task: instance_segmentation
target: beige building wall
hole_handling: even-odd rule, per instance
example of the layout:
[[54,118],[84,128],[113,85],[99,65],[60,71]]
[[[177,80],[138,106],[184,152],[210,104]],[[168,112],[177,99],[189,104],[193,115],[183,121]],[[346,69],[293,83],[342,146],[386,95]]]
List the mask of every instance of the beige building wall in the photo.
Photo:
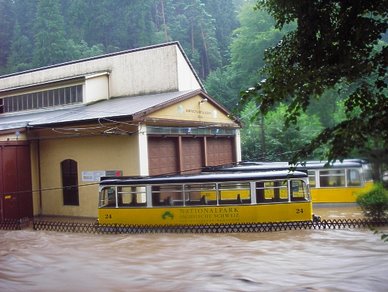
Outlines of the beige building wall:
[[103,74],[97,74],[90,76],[89,76],[85,79],[84,94],[83,93],[84,99],[83,103],[90,103],[95,102],[101,100],[105,100],[109,98],[109,74],[105,73],[101,73]]
[[183,91],[195,89],[200,88],[198,82],[190,68],[186,60],[179,50],[177,46],[176,48],[177,52],[177,60],[178,82],[178,86],[177,90],[179,91]]
[[[98,197],[98,181],[92,182],[82,180],[82,172],[110,170],[122,170],[124,175],[137,175],[139,171],[138,158],[137,135],[129,136],[92,137],[84,138],[73,138],[49,140],[42,140],[40,143],[41,163],[40,161],[41,175],[42,201],[42,215],[55,215],[74,216],[97,217]],[[66,159],[72,159],[78,162],[79,201],[79,206],[63,206],[63,200],[61,170],[60,166],[61,162]]]
[[114,97],[166,92],[193,89],[200,89],[201,85],[197,79],[176,43],[158,46],[149,48],[114,54],[110,56],[104,56],[78,62],[70,62],[66,64],[50,67],[25,73],[20,73],[16,75],[12,75],[1,79],[0,92],[6,90],[45,83],[100,73],[109,72],[109,96]]

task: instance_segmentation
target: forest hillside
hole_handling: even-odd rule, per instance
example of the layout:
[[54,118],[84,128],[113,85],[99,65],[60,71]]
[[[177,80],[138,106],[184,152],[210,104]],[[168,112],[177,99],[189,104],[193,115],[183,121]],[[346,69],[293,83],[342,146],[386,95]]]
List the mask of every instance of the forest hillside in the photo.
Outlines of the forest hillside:
[[[304,111],[299,114],[297,121],[285,127],[290,112],[289,105],[298,104],[290,102],[290,95],[281,100],[277,94],[273,97],[276,101],[265,115],[261,113],[262,105],[260,94],[242,103],[241,98],[253,88],[253,92],[268,78],[269,66],[264,60],[278,49],[287,48],[282,39],[295,37],[294,32],[299,28],[294,20],[278,24],[266,9],[257,9],[258,3],[267,3],[271,9],[285,3],[279,1],[241,0],[52,0],[0,0],[0,75],[4,75],[53,64],[109,53],[178,40],[209,93],[241,119],[244,126],[241,133],[243,160],[288,160],[326,129],[331,129],[360,113],[359,103],[350,103],[347,95],[360,81],[373,84],[376,74],[364,75],[347,83],[340,75],[337,83],[325,87],[319,94],[308,95],[309,101],[303,104]],[[386,141],[379,136],[369,140],[367,145],[363,142],[357,151],[350,152],[352,145],[346,155],[371,157],[370,153],[375,153],[375,160],[383,156]],[[386,51],[387,37],[386,31],[378,37],[378,41],[372,38],[368,39],[367,48],[373,48],[371,56]],[[327,146],[319,142],[307,158],[319,159],[327,157]],[[314,2],[308,2],[312,10],[330,7],[348,6],[350,12],[356,5],[341,2],[324,5],[319,5]],[[278,61],[293,50],[289,50],[272,59],[273,64],[290,65],[291,71],[299,66],[292,63],[298,58],[291,58],[283,64]],[[315,53],[314,48],[321,48],[323,44],[315,44],[309,39],[305,54],[294,53],[298,56],[309,58],[309,53]],[[291,74],[284,73],[285,81],[277,89],[279,93],[286,92]],[[373,11],[383,5],[364,4],[371,9],[369,21],[375,21],[381,18],[373,19]],[[303,3],[296,5],[287,2],[287,8],[292,9],[300,6],[302,17],[305,13]],[[327,23],[322,24],[330,40],[335,29],[327,29]],[[336,66],[340,63],[336,62],[327,67],[334,72],[341,72]],[[334,17],[333,12],[321,10],[322,17]],[[350,17],[350,27],[361,26]],[[328,48],[335,47],[336,42],[325,42]],[[313,18],[307,30],[318,22]],[[386,12],[375,11],[384,19]],[[285,9],[276,15],[282,19]],[[273,67],[275,72],[281,74],[283,70]],[[310,87],[314,89],[314,80],[309,80]],[[308,77],[310,70],[301,70]],[[385,97],[378,107],[387,102]],[[267,91],[273,91],[274,87],[269,86]],[[385,86],[386,82],[375,83]],[[303,91],[303,86],[295,86]],[[355,97],[350,94],[350,102]],[[349,110],[351,104],[356,105]],[[372,100],[377,96],[371,95]]]

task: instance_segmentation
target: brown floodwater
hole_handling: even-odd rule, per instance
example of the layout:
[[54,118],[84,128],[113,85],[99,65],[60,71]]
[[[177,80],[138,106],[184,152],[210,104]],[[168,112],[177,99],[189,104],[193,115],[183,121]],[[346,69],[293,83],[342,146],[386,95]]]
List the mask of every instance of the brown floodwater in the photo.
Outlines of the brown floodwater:
[[[253,233],[211,234],[124,234],[119,235],[77,234],[48,231],[35,231],[28,229],[20,231],[10,231],[0,230],[0,291],[178,291],[384,291],[388,291],[388,243],[381,240],[380,236],[365,228],[347,228],[349,229],[299,230]],[[320,212],[325,219],[358,217],[357,210],[340,209],[323,208]],[[381,230],[388,233],[388,227]]]

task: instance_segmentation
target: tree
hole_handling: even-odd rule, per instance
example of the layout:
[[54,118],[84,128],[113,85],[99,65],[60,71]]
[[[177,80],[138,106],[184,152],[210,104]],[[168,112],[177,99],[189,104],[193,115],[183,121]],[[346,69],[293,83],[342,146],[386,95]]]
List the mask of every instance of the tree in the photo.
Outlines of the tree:
[[169,0],[164,2],[165,16],[165,22],[168,27],[168,34],[171,39],[180,41],[194,67],[198,73],[200,78],[205,79],[210,72],[221,66],[222,62],[221,54],[216,35],[215,18],[206,10],[206,6],[202,0]]
[[[0,73],[10,73],[16,70],[26,69],[35,66],[42,66],[75,59],[79,56],[89,56],[101,51],[105,53],[135,48],[170,41],[179,41],[199,74],[200,78],[205,79],[207,75],[228,62],[229,53],[227,49],[229,44],[232,30],[236,25],[235,10],[235,4],[245,0],[227,0],[219,2],[211,0],[91,0],[0,0]],[[33,62],[28,63],[24,62],[27,49],[22,43],[29,43],[30,59],[33,55]],[[22,63],[18,65],[18,52],[22,53],[21,59]],[[10,48],[14,42],[15,52]]]
[[104,52],[104,47],[100,44],[89,47],[87,43],[86,42],[82,40],[78,43],[77,43],[71,39],[69,39],[67,43],[67,54],[71,60],[76,60],[78,59],[90,57],[98,55],[102,55]]
[[358,196],[356,201],[361,208],[365,216],[369,218],[380,220],[386,217],[388,209],[388,190],[384,188],[382,184],[375,184],[372,189],[365,193]]
[[0,0],[0,74],[2,73],[3,69],[7,63],[7,60],[9,56],[11,47],[11,43],[14,20],[12,6],[11,2],[7,0]]
[[[298,151],[320,132],[322,126],[317,116],[313,115],[309,115],[302,113],[296,124],[290,125],[289,127],[285,127],[284,122],[287,110],[287,106],[281,103],[275,110],[270,112],[266,115],[264,121],[265,125],[266,160],[273,161],[286,161],[290,160],[294,153]],[[325,150],[321,148],[315,150],[321,152]],[[313,155],[307,158],[313,158]]]
[[11,72],[26,70],[32,68],[32,56],[31,52],[32,50],[32,46],[27,36],[22,34],[20,26],[17,22],[14,28],[13,37],[11,43],[11,50],[10,54],[8,58],[8,67]]
[[[241,114],[244,125],[242,132],[242,149],[243,160],[285,161],[291,159],[292,155],[305,145],[306,143],[318,134],[322,127],[318,117],[313,115],[302,114],[296,125],[285,128],[284,123],[287,107],[285,104],[281,104],[274,110],[269,112],[265,117],[254,115],[259,111],[254,101],[250,101]],[[326,149],[321,149],[316,150],[321,152]]]
[[256,8],[265,9],[276,19],[276,27],[281,28],[290,23],[297,22],[297,28],[284,36],[281,42],[266,51],[265,58],[266,65],[263,70],[265,79],[255,83],[254,87],[242,94],[242,103],[254,98],[260,106],[260,111],[264,114],[281,101],[287,102],[286,125],[295,124],[301,113],[307,110],[312,100],[318,98],[328,90],[336,87],[344,97],[344,101],[346,118],[342,122],[322,130],[320,134],[293,156],[293,162],[310,155],[315,149],[323,144],[328,145],[327,160],[346,158],[354,149],[362,150],[369,149],[388,149],[388,122],[387,73],[388,51],[386,43],[378,44],[388,27],[388,1],[341,0],[321,1],[300,0],[296,1],[270,0],[259,0]]
[[222,65],[225,65],[229,63],[230,55],[229,45],[230,45],[232,38],[232,31],[238,27],[236,8],[233,0],[213,1],[215,0],[203,0],[207,12],[214,18],[215,24],[215,33],[222,59]]
[[241,89],[236,87],[234,83],[235,76],[229,66],[224,68],[219,68],[211,72],[208,76],[205,81],[205,87],[211,96],[217,100],[230,110],[231,110],[235,107],[238,100],[238,95]]
[[267,12],[263,11],[256,13],[253,8],[255,1],[251,0],[244,3],[241,8],[238,14],[238,18],[240,26],[233,31],[233,40],[229,47],[231,56],[230,64],[209,74],[205,84],[210,94],[226,105],[230,109],[236,108],[239,98],[239,93],[243,90],[251,85],[260,75],[260,69],[264,64],[263,59],[266,48],[276,44],[284,34],[274,27],[275,23],[273,19]]
[[58,0],[39,0],[37,7],[37,14],[34,25],[35,36],[34,45],[33,63],[36,67],[46,65],[50,65],[68,60],[67,54],[67,41],[64,28],[64,20],[60,12],[60,6]]

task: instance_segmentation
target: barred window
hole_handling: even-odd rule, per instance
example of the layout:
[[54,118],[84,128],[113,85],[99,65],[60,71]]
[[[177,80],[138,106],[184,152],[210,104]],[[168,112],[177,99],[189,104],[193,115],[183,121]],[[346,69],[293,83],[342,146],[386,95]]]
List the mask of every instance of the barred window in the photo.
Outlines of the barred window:
[[52,107],[62,105],[74,104],[82,102],[83,98],[83,94],[82,85],[76,85],[72,86],[48,90],[37,92],[18,95],[5,97],[0,100],[0,113],[4,113],[21,111],[37,109],[47,107]]

